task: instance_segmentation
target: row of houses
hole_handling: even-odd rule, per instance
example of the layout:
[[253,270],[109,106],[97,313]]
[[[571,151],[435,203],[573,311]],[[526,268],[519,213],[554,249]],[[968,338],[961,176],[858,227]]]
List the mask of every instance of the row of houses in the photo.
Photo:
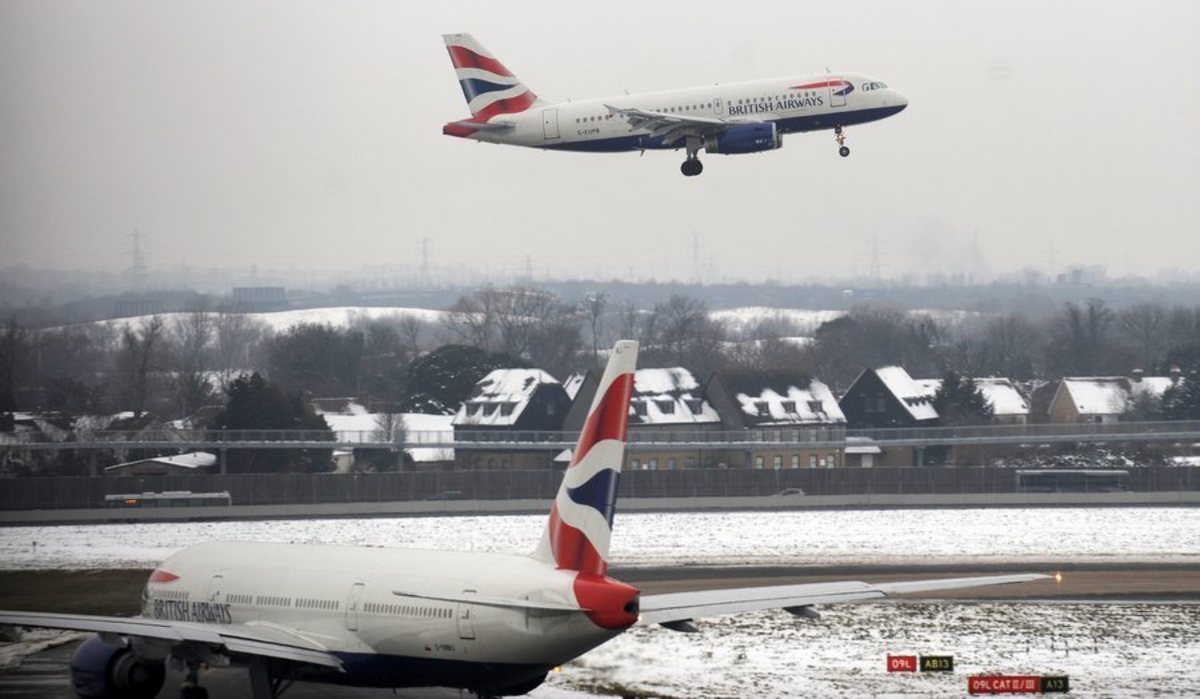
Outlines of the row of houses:
[[[658,433],[678,442],[692,435],[709,442],[715,433],[735,434],[753,432],[763,446],[752,449],[684,449],[628,450],[625,461],[628,469],[757,468],[820,468],[913,465],[923,462],[923,453],[910,449],[883,449],[868,440],[851,440],[845,448],[779,448],[769,443],[787,441],[790,433],[824,431],[830,441],[844,441],[846,428],[893,428],[936,427],[942,423],[933,402],[942,382],[938,379],[914,379],[900,366],[865,369],[839,398],[820,380],[796,373],[714,373],[703,382],[683,367],[637,369],[628,420],[632,439]],[[540,369],[498,369],[481,379],[453,416],[373,413],[353,399],[313,399],[313,407],[345,441],[390,439],[402,432],[455,434],[465,439],[468,433],[494,432],[511,434],[537,432],[577,432],[582,426],[597,388],[597,373],[576,374],[561,382]],[[1181,379],[1177,371],[1167,376],[1146,376],[1136,371],[1127,377],[1068,377],[1058,383],[1046,413],[1051,423],[1118,422],[1139,397],[1158,397]],[[444,449],[411,444],[394,456],[398,465],[429,469],[538,469],[565,465],[571,453],[474,448]],[[80,418],[69,425],[44,417],[10,414],[7,426],[0,420],[0,443],[13,429],[69,430],[199,428],[204,414],[166,425],[147,415],[122,414],[108,418]],[[974,378],[975,385],[992,407],[996,424],[1026,424],[1032,416],[1026,388],[1003,377]],[[335,471],[361,468],[362,451],[346,450],[335,453]],[[138,467],[181,472],[207,468],[210,460],[181,464],[157,462]]]
[[[689,434],[757,432],[764,447],[751,449],[687,449],[630,450],[626,457],[628,469],[731,468],[823,468],[921,464],[924,454],[918,449],[891,449],[886,452],[866,439],[842,449],[771,447],[771,441],[787,441],[787,431],[828,430],[830,439],[841,440],[847,428],[892,428],[935,427],[942,424],[933,400],[941,385],[941,379],[914,379],[900,366],[865,369],[840,398],[818,379],[780,372],[764,374],[712,374],[703,384],[685,367],[637,369],[628,425],[633,439],[652,433],[669,434],[672,441],[686,441]],[[456,433],[494,432],[579,431],[595,394],[598,376],[593,373],[573,376],[561,383],[538,369],[499,369],[482,378],[451,421]],[[1137,396],[1158,396],[1180,379],[1178,373],[1164,377],[1147,377],[1136,371],[1131,377],[1068,377],[1059,383],[1047,413],[1052,421],[1072,423],[1119,421]],[[1018,385],[1005,377],[974,378],[975,385],[992,408],[996,424],[1027,424],[1031,417],[1030,401]],[[543,451],[522,452],[459,448],[454,458],[456,467],[474,469],[546,468],[551,457]],[[569,461],[569,451],[553,456],[555,463]]]

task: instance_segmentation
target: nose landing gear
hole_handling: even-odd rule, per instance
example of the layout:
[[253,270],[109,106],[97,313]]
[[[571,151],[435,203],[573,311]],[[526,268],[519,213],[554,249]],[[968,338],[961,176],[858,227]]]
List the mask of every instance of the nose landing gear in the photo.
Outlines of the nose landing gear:
[[839,155],[844,158],[849,156],[850,152],[849,147],[845,145],[846,137],[843,127],[839,125],[835,127],[835,138],[839,146]]

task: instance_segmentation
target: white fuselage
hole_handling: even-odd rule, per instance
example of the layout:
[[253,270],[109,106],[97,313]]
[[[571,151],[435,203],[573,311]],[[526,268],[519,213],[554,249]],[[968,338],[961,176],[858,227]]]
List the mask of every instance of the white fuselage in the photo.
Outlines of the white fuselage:
[[152,619],[218,624],[278,625],[342,658],[346,674],[312,679],[373,686],[473,686],[463,675],[485,668],[502,675],[507,666],[517,679],[540,674],[612,638],[621,631],[599,628],[584,614],[467,603],[453,598],[511,599],[578,607],[573,588],[576,572],[555,570],[528,556],[339,546],[225,542],[196,545],[164,561],[158,569],[178,577],[168,582],[148,582],[143,597],[143,616]]
[[[568,101],[550,104],[540,102],[524,112],[497,115],[490,121],[513,126],[504,130],[481,130],[470,137],[483,141],[530,147],[588,151],[615,151],[685,147],[681,142],[664,143],[643,129],[636,129],[607,107],[634,108],[663,114],[720,119],[732,122],[774,122],[781,133],[828,129],[879,120],[900,112],[907,106],[907,98],[879,81],[860,74],[838,74],[789,77],[603,98]],[[829,86],[840,81],[853,86],[848,92],[843,85]]]

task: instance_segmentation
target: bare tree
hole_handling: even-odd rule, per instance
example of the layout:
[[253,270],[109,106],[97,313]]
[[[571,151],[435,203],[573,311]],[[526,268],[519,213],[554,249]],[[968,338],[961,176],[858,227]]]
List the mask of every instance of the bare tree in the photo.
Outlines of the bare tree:
[[444,325],[454,336],[467,345],[490,351],[494,344],[497,322],[496,315],[498,296],[494,289],[488,288],[469,296],[460,297],[458,301],[449,308],[443,320]]
[[221,379],[222,389],[227,390],[236,374],[252,369],[251,354],[252,346],[261,340],[266,333],[266,325],[245,314],[222,310],[212,319],[215,333],[217,356],[217,368]]
[[595,292],[584,297],[583,304],[583,310],[589,326],[592,345],[593,359],[596,366],[600,366],[600,347],[607,344],[602,337],[604,315],[608,301],[607,295],[603,292]]
[[211,314],[202,310],[185,314],[176,318],[170,328],[170,338],[173,342],[174,388],[181,416],[187,416],[211,400],[214,392],[207,373],[211,365],[210,352],[214,334],[214,322]]
[[146,405],[150,372],[160,362],[165,332],[165,325],[161,316],[153,315],[141,323],[140,327],[135,330],[132,324],[125,327],[121,336],[121,351],[119,357],[125,389],[124,399],[138,417],[143,413]]
[[1161,305],[1145,303],[1132,306],[1118,313],[1116,317],[1116,326],[1127,346],[1131,349],[1137,368],[1149,369],[1164,355],[1166,347],[1165,327],[1167,320],[1167,312]]
[[31,335],[29,330],[21,327],[14,318],[10,318],[5,324],[0,337],[0,412],[17,410],[18,377],[20,373],[19,369],[28,358],[31,348]]

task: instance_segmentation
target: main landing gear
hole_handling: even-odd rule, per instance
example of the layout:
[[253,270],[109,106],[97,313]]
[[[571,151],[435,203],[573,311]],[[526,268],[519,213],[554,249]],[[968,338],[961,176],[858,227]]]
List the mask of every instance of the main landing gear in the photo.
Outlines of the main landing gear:
[[850,156],[850,149],[845,145],[846,137],[842,126],[835,126],[835,138],[839,146],[839,155],[844,158]]
[[703,164],[698,158],[698,154],[701,144],[698,139],[689,138],[686,147],[687,156],[685,162],[681,164],[680,170],[683,175],[689,177],[699,176],[703,170]]

